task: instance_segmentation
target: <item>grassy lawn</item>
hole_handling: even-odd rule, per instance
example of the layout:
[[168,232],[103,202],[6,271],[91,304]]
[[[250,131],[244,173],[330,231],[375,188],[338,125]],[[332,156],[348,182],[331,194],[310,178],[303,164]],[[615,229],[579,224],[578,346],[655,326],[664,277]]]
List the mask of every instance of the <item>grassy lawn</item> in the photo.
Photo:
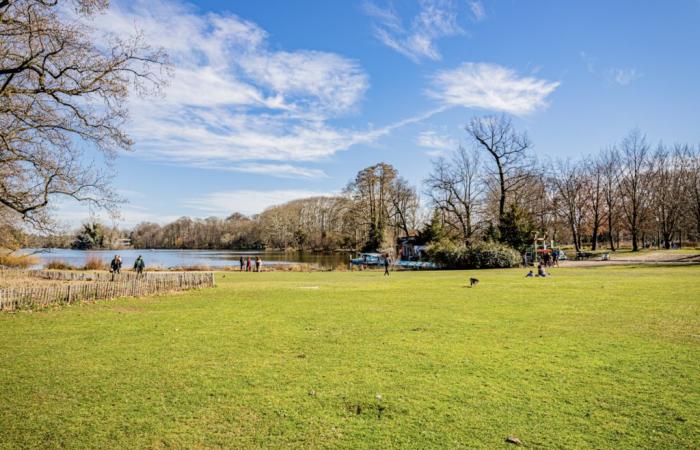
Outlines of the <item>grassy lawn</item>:
[[[43,311],[0,315],[0,448],[210,448],[214,447],[503,448],[508,435],[516,436],[532,448],[699,448],[700,423],[700,266],[687,267],[619,267],[558,269],[550,279],[525,279],[523,270],[456,272],[393,273],[388,279],[375,272],[219,274],[217,288],[146,299],[123,299]],[[464,287],[469,276],[477,276],[482,282],[474,289]]]

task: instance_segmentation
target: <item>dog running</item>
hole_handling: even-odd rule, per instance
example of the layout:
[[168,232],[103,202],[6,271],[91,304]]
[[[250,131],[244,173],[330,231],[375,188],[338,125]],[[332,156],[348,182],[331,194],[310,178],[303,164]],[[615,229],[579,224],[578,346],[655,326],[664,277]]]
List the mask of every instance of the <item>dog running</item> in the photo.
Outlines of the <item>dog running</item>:
[[479,280],[475,278],[471,278],[469,279],[470,285],[470,287],[474,287],[474,286],[478,285],[479,281]]

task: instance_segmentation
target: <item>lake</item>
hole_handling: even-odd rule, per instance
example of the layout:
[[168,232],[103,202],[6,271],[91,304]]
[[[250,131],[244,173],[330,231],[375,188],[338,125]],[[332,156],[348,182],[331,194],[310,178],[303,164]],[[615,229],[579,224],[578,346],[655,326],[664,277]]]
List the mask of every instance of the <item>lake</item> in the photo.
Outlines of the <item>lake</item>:
[[149,249],[105,250],[40,249],[25,249],[26,253],[39,252],[35,254],[42,260],[41,267],[54,260],[60,260],[77,267],[83,266],[87,258],[94,257],[102,258],[107,264],[117,254],[122,257],[124,268],[131,268],[137,256],[142,255],[147,267],[159,266],[165,268],[184,266],[204,265],[214,268],[222,268],[228,266],[239,266],[239,260],[241,256],[245,258],[258,256],[262,259],[263,265],[270,265],[306,263],[322,268],[333,268],[339,265],[348,263],[350,259],[350,253],[320,254],[316,253],[300,252],[225,250],[171,250]]

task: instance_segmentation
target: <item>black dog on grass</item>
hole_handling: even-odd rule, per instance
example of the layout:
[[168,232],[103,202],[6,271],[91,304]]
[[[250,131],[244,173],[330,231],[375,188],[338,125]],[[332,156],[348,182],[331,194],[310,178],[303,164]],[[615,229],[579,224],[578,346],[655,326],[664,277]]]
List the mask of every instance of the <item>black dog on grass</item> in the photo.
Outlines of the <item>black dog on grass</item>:
[[471,278],[469,279],[470,283],[470,287],[474,287],[474,286],[478,285],[479,281],[479,280],[475,278]]

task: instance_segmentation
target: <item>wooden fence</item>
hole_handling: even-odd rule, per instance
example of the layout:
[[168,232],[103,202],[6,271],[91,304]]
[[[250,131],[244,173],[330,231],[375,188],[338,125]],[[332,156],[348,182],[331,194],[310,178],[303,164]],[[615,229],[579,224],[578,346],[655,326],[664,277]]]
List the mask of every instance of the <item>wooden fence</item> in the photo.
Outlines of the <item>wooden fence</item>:
[[119,274],[115,274],[105,271],[76,271],[54,270],[31,270],[26,273],[32,277],[58,281],[107,281],[111,282],[116,281],[153,280],[168,279],[176,275],[195,275],[195,278],[203,272],[145,272],[140,275],[133,271],[125,271]]
[[[18,309],[42,307],[64,303],[68,304],[80,301],[106,299],[128,296],[143,296],[166,292],[193,289],[214,286],[214,274],[209,272],[157,273],[147,273],[137,278],[135,274],[121,274],[121,278],[112,281],[102,280],[102,275],[112,276],[108,273],[100,274],[97,279],[79,278],[70,278],[74,275],[56,275],[59,271],[40,271],[52,273],[52,280],[66,279],[74,281],[92,281],[75,283],[57,284],[53,283],[42,286],[40,282],[30,285],[10,287],[0,289],[0,311],[10,311]],[[39,277],[37,272],[32,276]],[[71,272],[61,272],[65,274],[71,274]],[[89,275],[79,273],[75,275]],[[57,278],[63,276],[68,278]]]

